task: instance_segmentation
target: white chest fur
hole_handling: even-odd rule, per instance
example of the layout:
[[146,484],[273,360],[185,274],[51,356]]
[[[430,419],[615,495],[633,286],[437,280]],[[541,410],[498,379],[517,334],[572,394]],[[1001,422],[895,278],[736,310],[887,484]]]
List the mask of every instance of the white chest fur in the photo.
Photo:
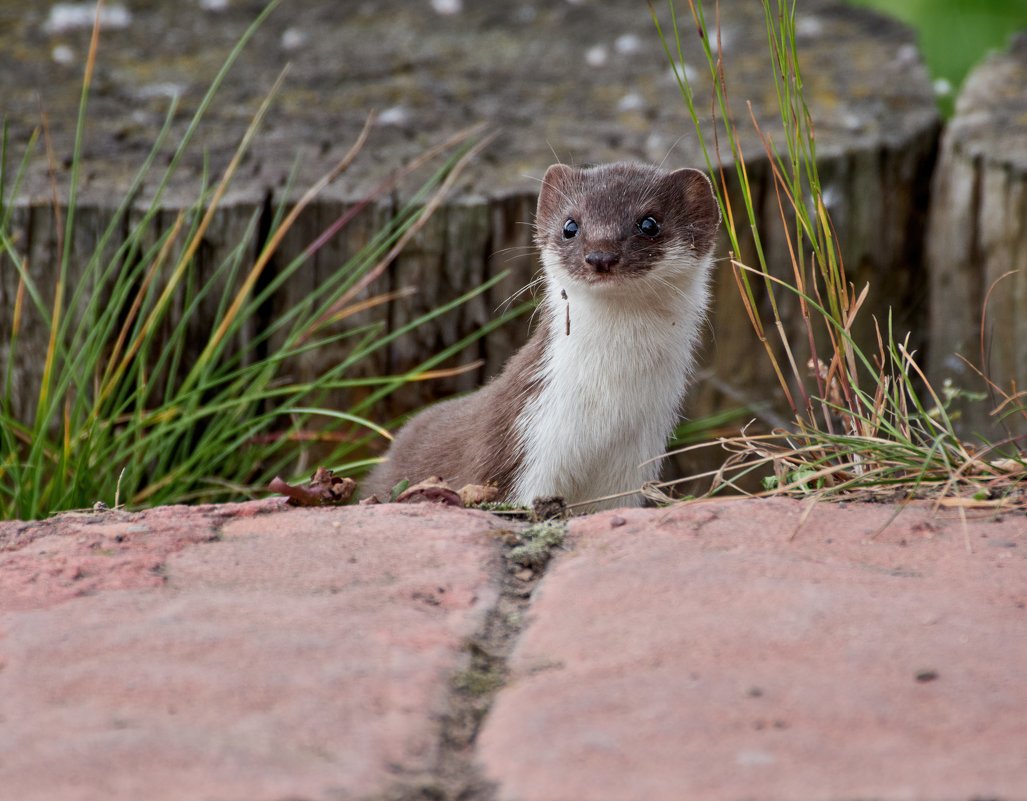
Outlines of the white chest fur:
[[[539,369],[541,387],[519,416],[517,426],[523,448],[523,461],[514,487],[514,501],[526,504],[538,496],[561,495],[571,504],[637,489],[659,475],[660,463],[650,460],[661,455],[679,415],[679,407],[693,367],[693,353],[702,322],[707,296],[706,264],[673,282],[642,279],[648,288],[626,298],[615,286],[601,291],[580,285],[559,287],[550,276],[545,303],[548,307],[549,333],[546,352]],[[642,499],[638,494],[594,504],[591,509],[640,504]],[[571,328],[566,334],[565,313],[569,304]],[[568,292],[568,300],[561,298],[561,288]]]

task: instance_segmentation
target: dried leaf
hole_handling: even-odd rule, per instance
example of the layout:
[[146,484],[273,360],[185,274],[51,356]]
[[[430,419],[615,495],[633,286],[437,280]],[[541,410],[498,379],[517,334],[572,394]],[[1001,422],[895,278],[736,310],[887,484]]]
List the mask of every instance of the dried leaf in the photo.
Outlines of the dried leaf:
[[413,503],[430,502],[441,503],[452,506],[462,506],[461,496],[451,488],[439,476],[433,476],[409,487],[398,495],[395,501],[397,503]]
[[491,485],[483,485],[467,484],[459,490],[459,496],[464,506],[473,506],[488,503],[492,503],[497,501],[499,497],[499,491],[498,487]]
[[342,505],[348,502],[356,489],[356,483],[352,478],[336,476],[333,471],[318,466],[308,485],[302,486],[293,486],[276,476],[270,483],[269,488],[272,492],[288,496],[290,505],[303,506],[315,506]]
[[1009,500],[1005,498],[995,499],[985,499],[981,500],[972,498],[954,497],[946,497],[939,500],[939,506],[958,508],[1000,508],[1010,505]]

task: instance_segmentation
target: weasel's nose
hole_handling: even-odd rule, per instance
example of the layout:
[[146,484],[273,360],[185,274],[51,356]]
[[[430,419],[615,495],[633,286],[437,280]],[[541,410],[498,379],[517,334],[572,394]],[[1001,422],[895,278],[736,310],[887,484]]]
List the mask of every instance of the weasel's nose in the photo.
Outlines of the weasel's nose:
[[585,261],[594,268],[597,273],[608,273],[619,263],[620,257],[618,253],[605,251],[595,251],[585,255]]

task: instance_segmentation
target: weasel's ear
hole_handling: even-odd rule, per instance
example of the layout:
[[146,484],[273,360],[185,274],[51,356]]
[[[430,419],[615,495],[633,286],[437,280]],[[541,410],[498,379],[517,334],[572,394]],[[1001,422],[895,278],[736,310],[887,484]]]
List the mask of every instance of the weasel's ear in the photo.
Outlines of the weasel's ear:
[[666,180],[674,183],[674,194],[683,201],[685,216],[693,233],[696,249],[703,252],[710,248],[721,221],[721,212],[710,180],[704,172],[690,168],[683,168],[670,173]]
[[566,194],[566,188],[572,179],[574,168],[561,164],[554,164],[549,167],[544,175],[538,201],[536,220],[555,214]]

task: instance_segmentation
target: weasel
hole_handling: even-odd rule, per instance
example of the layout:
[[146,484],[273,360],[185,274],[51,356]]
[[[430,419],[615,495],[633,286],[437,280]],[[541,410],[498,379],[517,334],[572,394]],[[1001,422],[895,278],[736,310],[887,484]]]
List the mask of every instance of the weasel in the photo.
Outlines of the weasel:
[[466,484],[496,484],[504,501],[527,505],[536,497],[558,495],[573,505],[635,490],[632,496],[594,502],[588,510],[640,504],[642,483],[658,479],[660,462],[694,366],[694,353],[707,306],[714,239],[721,217],[708,177],[696,169],[663,170],[643,164],[619,163],[578,169],[558,163],[546,171],[537,204],[535,236],[545,275],[539,323],[527,344],[513,356],[494,380],[470,395],[437,404],[415,416],[400,431],[385,457],[365,482],[364,492],[386,500],[392,487],[403,478],[415,482],[436,474],[456,489]]

